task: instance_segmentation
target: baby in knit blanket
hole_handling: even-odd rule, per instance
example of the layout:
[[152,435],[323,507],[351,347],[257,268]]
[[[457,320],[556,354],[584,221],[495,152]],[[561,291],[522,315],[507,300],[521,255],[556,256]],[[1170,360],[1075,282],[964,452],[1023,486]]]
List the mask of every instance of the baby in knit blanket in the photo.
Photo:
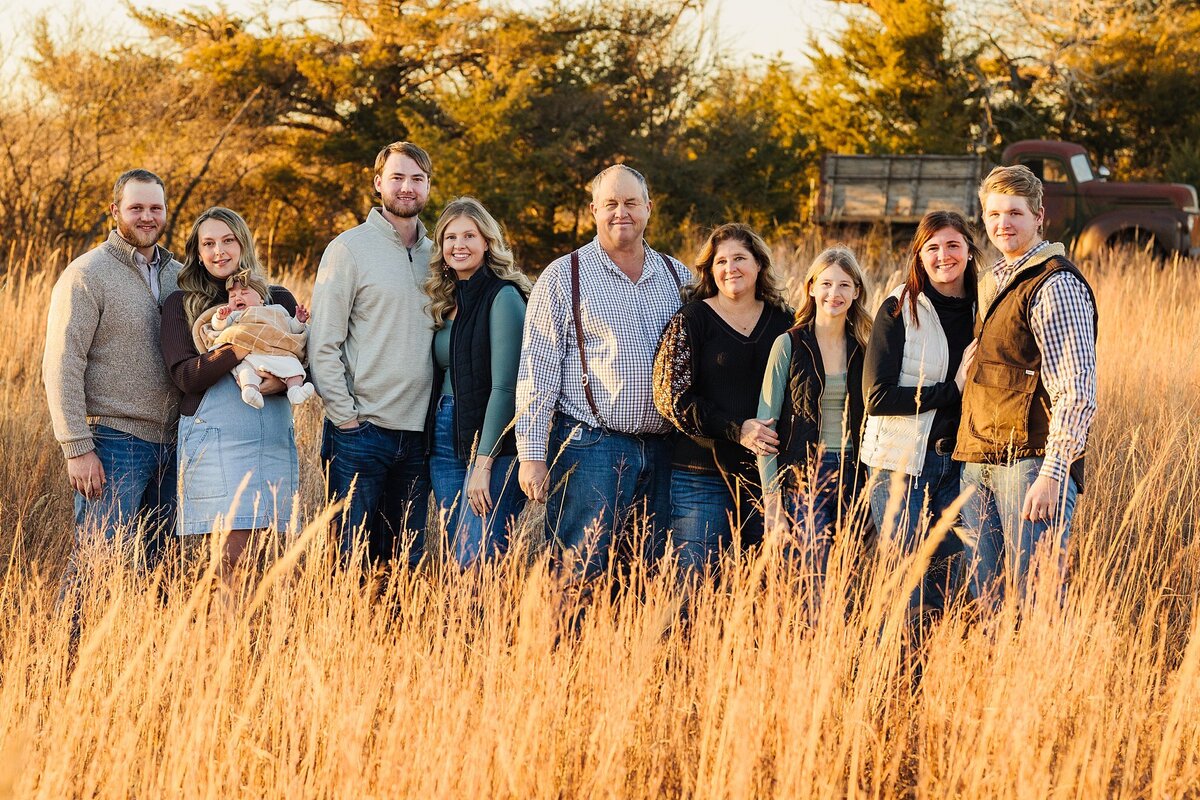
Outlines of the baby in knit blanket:
[[192,332],[198,346],[210,351],[227,343],[243,347],[251,351],[232,371],[241,392],[242,399],[250,406],[261,409],[265,404],[260,389],[262,380],[259,370],[278,377],[286,384],[289,401],[296,406],[315,396],[315,386],[306,380],[306,373],[301,361],[305,357],[309,312],[303,305],[298,305],[295,318],[291,316],[284,307],[276,304],[264,305],[264,298],[235,276],[227,282],[228,304],[207,310],[197,320]]

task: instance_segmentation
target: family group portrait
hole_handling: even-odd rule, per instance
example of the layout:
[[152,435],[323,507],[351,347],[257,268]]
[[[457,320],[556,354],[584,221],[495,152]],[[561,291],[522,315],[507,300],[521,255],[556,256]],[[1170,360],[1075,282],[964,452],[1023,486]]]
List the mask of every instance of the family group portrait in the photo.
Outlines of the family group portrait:
[[[120,23],[49,5],[0,40],[0,217],[9,233],[0,243],[0,797],[1188,797],[1200,794],[1200,541],[1200,427],[1195,423],[1200,310],[1199,83],[1191,74],[1200,9],[1189,3],[890,0],[747,5],[731,39],[733,8],[696,1],[525,4],[312,2],[120,8]],[[804,34],[768,36],[768,19]]]

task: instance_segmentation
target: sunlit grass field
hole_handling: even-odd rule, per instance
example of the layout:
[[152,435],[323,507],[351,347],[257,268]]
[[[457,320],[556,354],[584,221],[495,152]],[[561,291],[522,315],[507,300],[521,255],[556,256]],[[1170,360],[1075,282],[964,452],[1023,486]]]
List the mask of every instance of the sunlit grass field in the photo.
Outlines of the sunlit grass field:
[[[859,529],[843,529],[817,617],[810,613],[800,579],[772,545],[725,563],[722,578],[693,595],[687,626],[674,624],[680,598],[669,575],[633,572],[631,592],[599,591],[577,630],[563,624],[567,598],[550,578],[537,526],[527,523],[513,555],[497,567],[464,577],[444,561],[436,544],[424,566],[378,582],[332,568],[318,461],[320,407],[310,403],[297,416],[305,531],[291,541],[268,541],[262,564],[236,597],[212,590],[214,565],[203,552],[178,552],[149,577],[127,570],[113,554],[98,552],[83,592],[79,640],[72,645],[70,615],[55,608],[58,578],[71,537],[70,500],[61,453],[51,434],[40,377],[44,316],[62,254],[13,254],[0,278],[0,675],[0,798],[401,797],[853,797],[1176,798],[1200,795],[1200,617],[1194,614],[1200,585],[1200,427],[1196,416],[1200,385],[1200,266],[1188,262],[1159,264],[1127,251],[1086,267],[1099,303],[1099,414],[1090,440],[1088,484],[1074,519],[1068,600],[1008,605],[986,619],[959,605],[931,632],[919,659],[901,649],[904,606],[921,564],[895,559],[886,540],[864,545]],[[863,260],[877,280],[872,308],[897,281],[895,256],[863,241]],[[793,284],[818,247],[814,242],[778,255]],[[311,286],[295,274],[278,279],[306,300]]]

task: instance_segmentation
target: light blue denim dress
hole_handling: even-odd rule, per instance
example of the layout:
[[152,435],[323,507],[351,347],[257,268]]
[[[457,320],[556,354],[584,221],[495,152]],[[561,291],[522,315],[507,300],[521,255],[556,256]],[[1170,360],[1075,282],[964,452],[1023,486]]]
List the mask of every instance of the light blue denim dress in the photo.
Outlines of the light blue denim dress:
[[[179,486],[178,501],[179,535],[210,534],[219,514],[231,530],[260,529],[275,525],[280,532],[289,531],[293,499],[298,489],[298,462],[291,405],[284,393],[264,397],[264,409],[256,409],[246,404],[232,375],[225,375],[205,392],[195,416],[180,417],[178,442]],[[248,473],[251,479],[239,496],[238,487]]]

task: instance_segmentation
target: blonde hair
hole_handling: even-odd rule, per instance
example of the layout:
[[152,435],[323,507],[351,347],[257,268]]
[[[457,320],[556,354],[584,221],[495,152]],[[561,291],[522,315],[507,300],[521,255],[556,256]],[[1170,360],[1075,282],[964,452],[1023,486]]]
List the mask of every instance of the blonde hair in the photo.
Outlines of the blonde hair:
[[241,249],[240,261],[234,277],[256,292],[267,302],[269,295],[269,283],[255,253],[253,237],[244,219],[234,211],[223,207],[211,207],[199,215],[195,221],[186,241],[184,262],[178,276],[178,286],[184,293],[184,310],[189,328],[205,310],[219,304],[228,284],[211,275],[204,266],[199,256],[199,228],[205,221],[216,220],[225,223],[238,241]]
[[513,254],[506,242],[500,225],[477,199],[470,197],[461,197],[452,201],[444,208],[435,228],[433,250],[429,263],[430,274],[423,287],[425,292],[431,299],[428,308],[433,321],[434,330],[440,330],[445,324],[446,315],[455,308],[454,293],[456,282],[453,272],[446,264],[442,247],[445,231],[451,222],[465,216],[475,223],[487,245],[481,268],[488,268],[500,279],[513,283],[526,294],[532,289],[531,281],[514,264]]
[[1025,198],[1032,213],[1036,215],[1042,209],[1043,199],[1043,183],[1027,166],[1021,165],[1003,167],[995,167],[981,183],[978,194],[981,210],[988,194],[995,193]]
[[866,308],[865,299],[867,292],[866,277],[852,250],[844,245],[839,244],[830,247],[818,254],[807,271],[804,282],[801,303],[795,317],[795,327],[805,327],[812,323],[816,315],[816,303],[810,292],[816,279],[826,268],[837,267],[850,276],[858,291],[846,315],[846,323],[855,339],[861,347],[866,347],[869,339],[873,321]]

